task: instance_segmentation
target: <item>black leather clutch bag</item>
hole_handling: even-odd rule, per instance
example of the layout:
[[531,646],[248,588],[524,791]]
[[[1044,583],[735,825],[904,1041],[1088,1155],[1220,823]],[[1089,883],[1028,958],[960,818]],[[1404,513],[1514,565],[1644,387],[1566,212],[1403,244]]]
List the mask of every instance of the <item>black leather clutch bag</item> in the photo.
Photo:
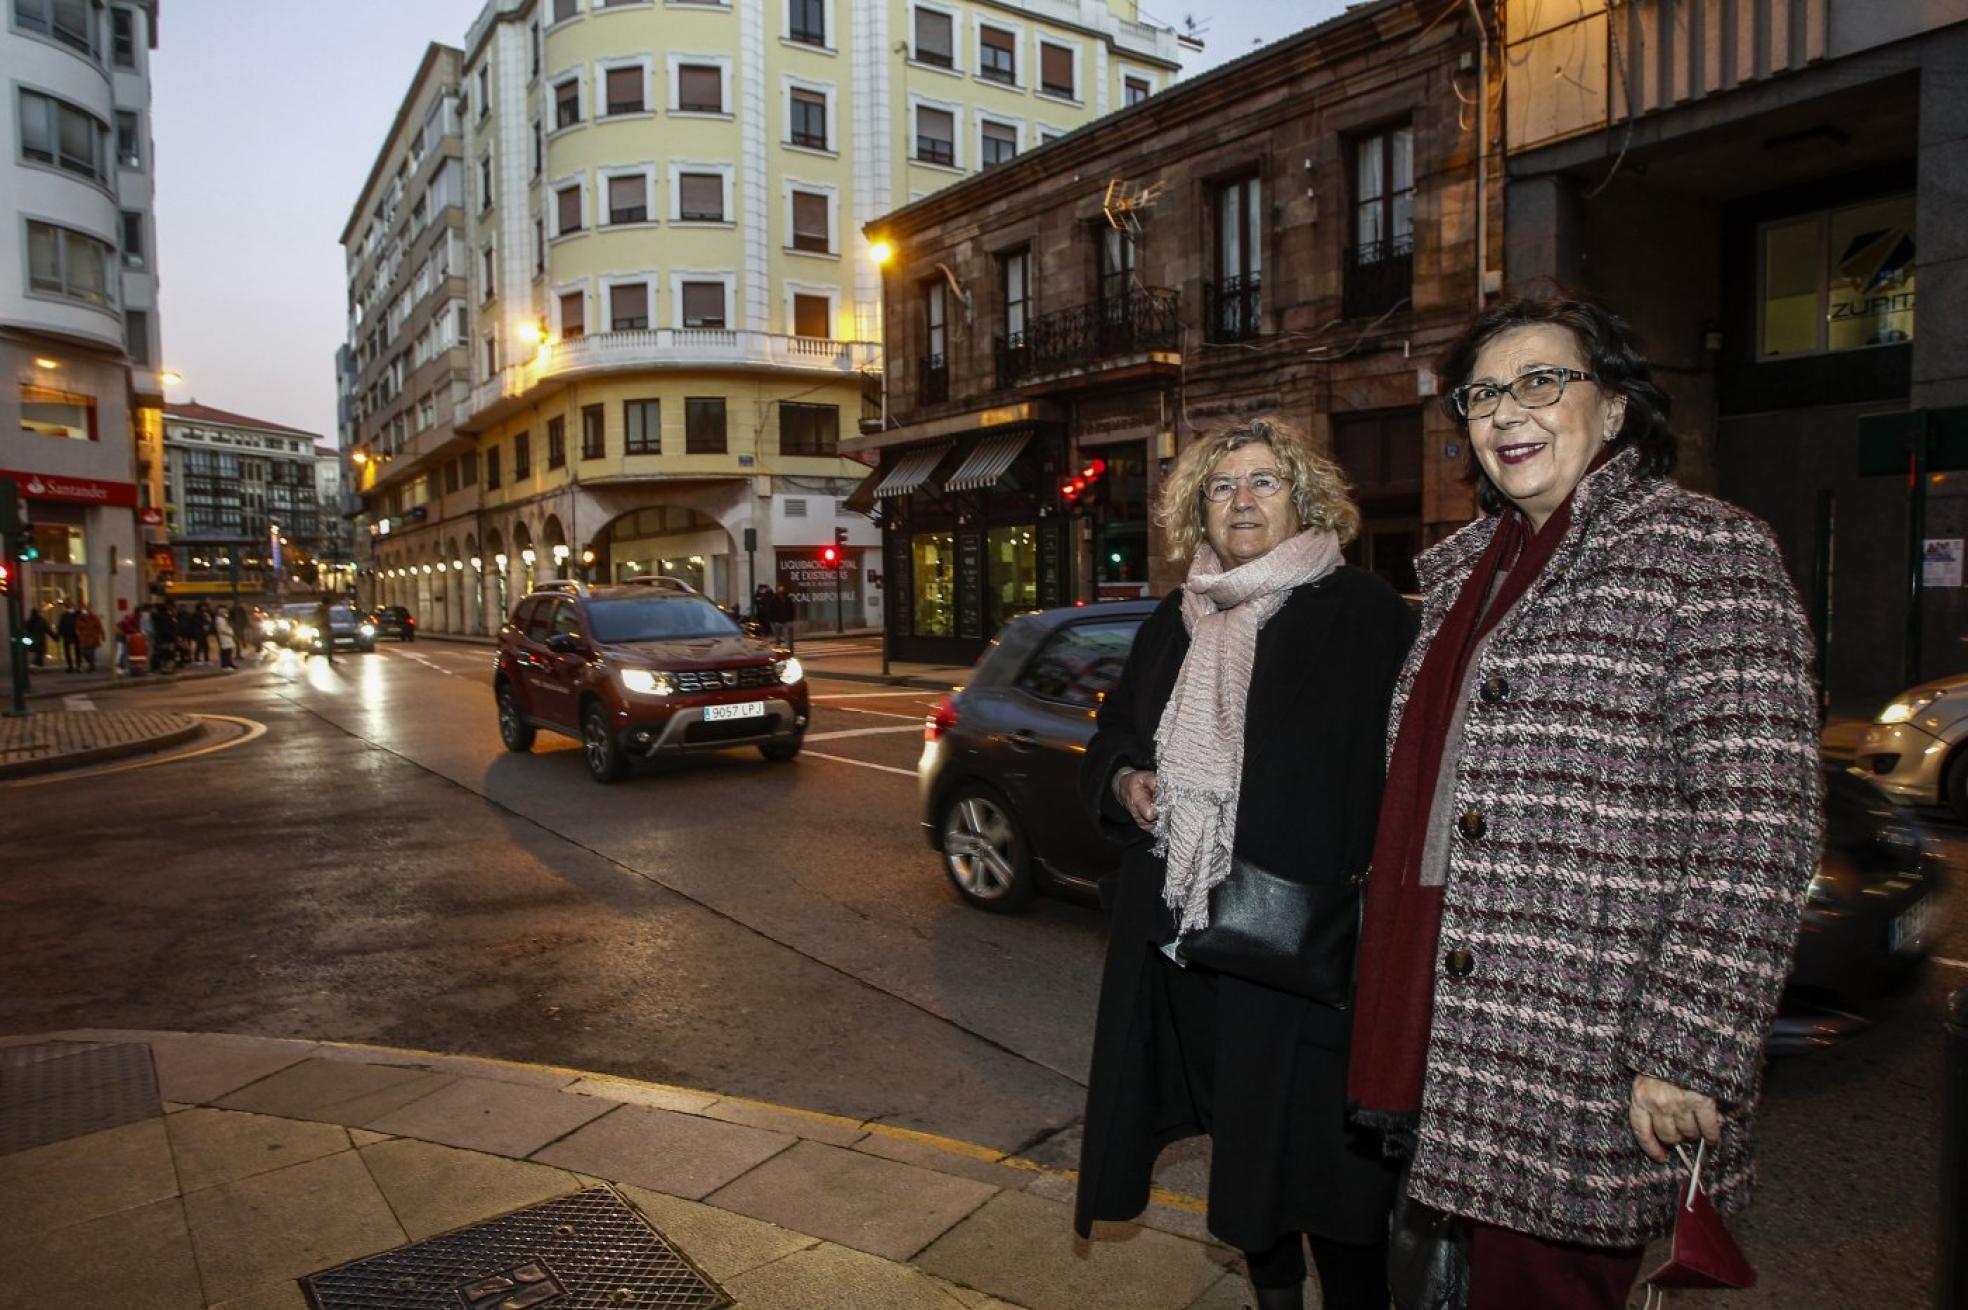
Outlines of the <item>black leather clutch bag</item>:
[[1354,988],[1354,963],[1359,927],[1361,886],[1352,877],[1314,885],[1278,876],[1238,856],[1227,879],[1212,890],[1209,925],[1180,939],[1179,953],[1183,960],[1342,1009],[1350,1006]]

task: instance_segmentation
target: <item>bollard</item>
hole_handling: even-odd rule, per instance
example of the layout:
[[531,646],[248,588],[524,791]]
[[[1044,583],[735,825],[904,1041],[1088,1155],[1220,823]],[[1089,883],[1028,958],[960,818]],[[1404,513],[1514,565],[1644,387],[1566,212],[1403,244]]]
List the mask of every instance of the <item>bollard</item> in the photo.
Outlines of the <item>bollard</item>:
[[1968,1303],[1968,1168],[1968,987],[1953,992],[1949,997],[1945,1029],[1944,1117],[1940,1209],[1941,1221],[1937,1307],[1950,1310]]

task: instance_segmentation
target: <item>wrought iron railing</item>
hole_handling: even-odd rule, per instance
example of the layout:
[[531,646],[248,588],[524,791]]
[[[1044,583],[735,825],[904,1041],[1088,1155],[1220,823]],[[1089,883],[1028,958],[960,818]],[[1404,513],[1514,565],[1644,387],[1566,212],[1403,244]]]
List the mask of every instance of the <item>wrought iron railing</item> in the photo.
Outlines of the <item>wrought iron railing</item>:
[[921,358],[918,362],[918,404],[925,406],[943,403],[949,399],[949,373],[947,358],[939,353]]
[[1261,273],[1253,272],[1206,284],[1205,323],[1207,339],[1213,342],[1231,342],[1244,340],[1258,335],[1261,321]]
[[1028,319],[1025,331],[995,339],[999,386],[1012,386],[1025,377],[1085,367],[1098,361],[1155,350],[1178,350],[1181,338],[1179,293],[1173,288],[1142,288],[1121,296]]
[[1411,296],[1413,276],[1413,238],[1411,233],[1386,240],[1366,243],[1346,249],[1345,256],[1343,299],[1343,313],[1350,318],[1379,316],[1393,309]]
[[954,164],[954,145],[952,141],[925,136],[917,136],[916,158],[920,162],[949,166]]

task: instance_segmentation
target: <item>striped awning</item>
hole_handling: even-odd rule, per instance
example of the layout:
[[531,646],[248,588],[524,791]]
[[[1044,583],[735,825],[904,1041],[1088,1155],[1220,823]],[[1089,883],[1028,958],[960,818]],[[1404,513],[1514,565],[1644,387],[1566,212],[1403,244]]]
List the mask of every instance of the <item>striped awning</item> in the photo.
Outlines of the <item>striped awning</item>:
[[944,489],[951,492],[981,490],[993,486],[1005,474],[1022,451],[1032,435],[1029,430],[994,435],[982,440],[971,450],[958,468],[944,483]]
[[877,468],[871,470],[856,486],[843,502],[841,508],[847,512],[866,515],[871,513],[875,506],[876,488],[882,477],[881,471]]
[[945,442],[904,453],[888,471],[874,492],[875,498],[880,499],[910,494],[924,485],[937,465],[953,447],[953,443]]

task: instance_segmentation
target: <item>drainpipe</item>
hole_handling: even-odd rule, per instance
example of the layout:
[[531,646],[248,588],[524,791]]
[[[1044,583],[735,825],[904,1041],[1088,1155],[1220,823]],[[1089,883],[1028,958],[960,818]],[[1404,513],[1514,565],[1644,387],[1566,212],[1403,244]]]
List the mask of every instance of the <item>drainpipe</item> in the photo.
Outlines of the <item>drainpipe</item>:
[[1475,189],[1476,205],[1476,307],[1480,314],[1486,302],[1487,288],[1487,67],[1490,48],[1490,37],[1477,0],[1466,0],[1468,9],[1476,25],[1480,39],[1477,68],[1478,88],[1476,115],[1476,135],[1477,139]]

